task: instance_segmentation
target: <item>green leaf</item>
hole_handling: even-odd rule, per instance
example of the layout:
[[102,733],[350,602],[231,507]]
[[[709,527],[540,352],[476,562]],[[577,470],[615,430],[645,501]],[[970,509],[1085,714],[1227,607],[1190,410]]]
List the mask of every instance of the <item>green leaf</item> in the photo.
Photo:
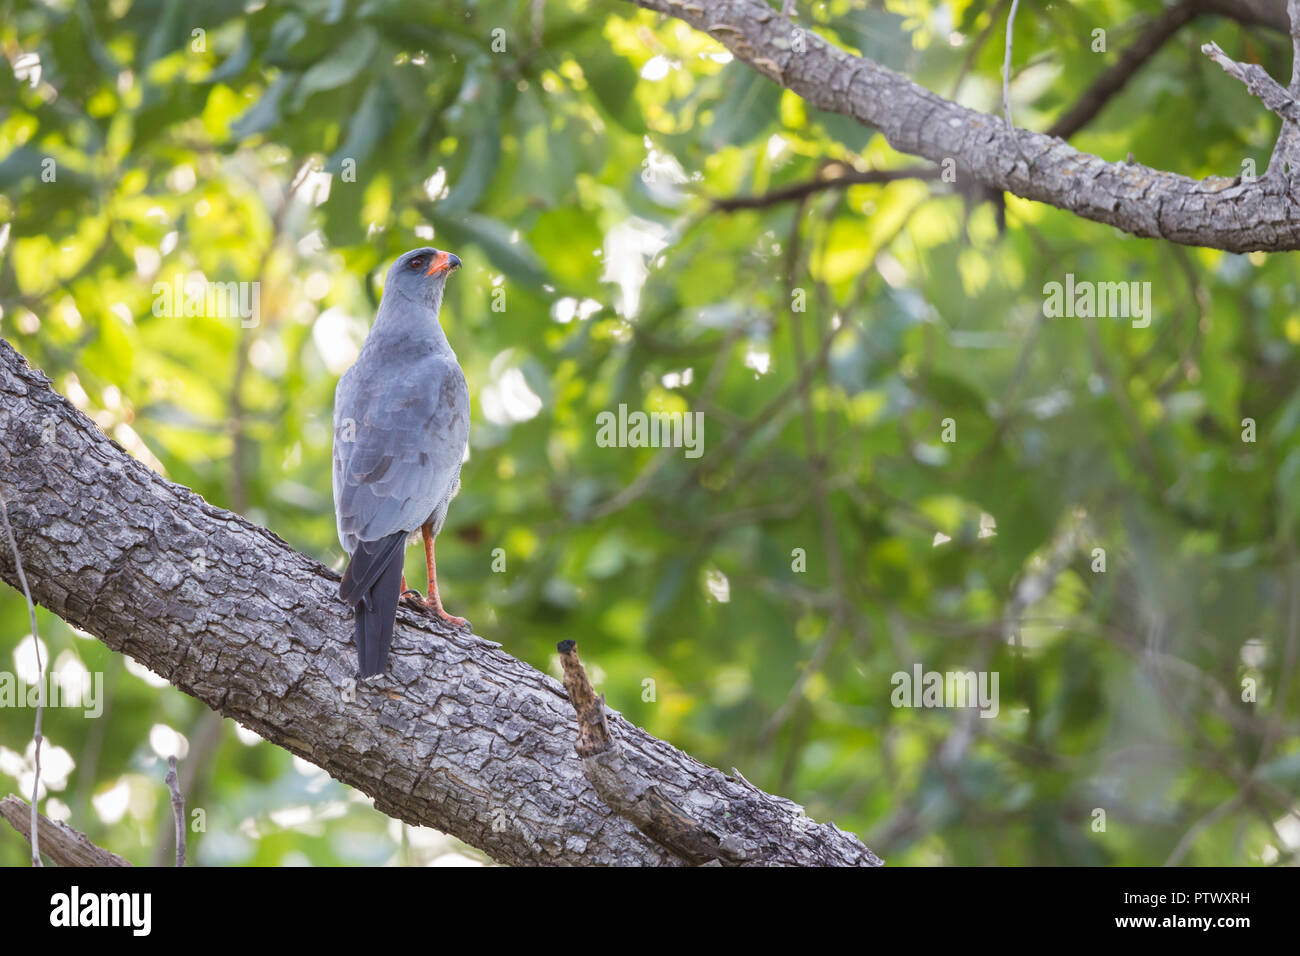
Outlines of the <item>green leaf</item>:
[[501,159],[501,100],[498,84],[492,82],[484,84],[485,89],[475,109],[482,111],[477,117],[465,164],[450,191],[438,204],[439,213],[443,215],[460,213],[473,208],[479,201],[495,176]]
[[752,141],[775,123],[779,114],[781,88],[766,77],[739,61],[732,61],[719,76],[726,93],[713,109],[714,122],[703,132],[713,149],[729,145],[742,145]]
[[252,41],[247,30],[245,30],[235,51],[205,78],[208,83],[226,82],[242,74],[252,60],[253,48]]
[[269,39],[266,60],[273,65],[289,66],[293,61],[292,50],[307,37],[307,25],[297,12],[288,11],[276,20],[271,29]]
[[625,58],[606,52],[601,52],[591,59],[582,61],[583,71],[594,94],[608,115],[627,130],[639,134],[645,132],[645,123],[633,94],[640,79],[636,70]]
[[376,145],[392,127],[398,117],[393,96],[382,76],[368,87],[357,109],[350,120],[345,140],[326,162],[324,171],[336,174],[341,170],[343,159],[351,159],[359,166],[369,156]]
[[847,44],[858,49],[861,55],[896,71],[901,71],[905,68],[911,47],[909,34],[903,27],[904,20],[902,16],[884,10],[862,7],[835,21],[832,27]]
[[182,7],[180,0],[164,0],[161,16],[157,17],[154,27],[140,57],[139,69],[142,74],[152,63],[184,45],[185,34],[181,17]]
[[27,147],[19,147],[11,152],[4,160],[0,161],[0,189],[9,189],[29,177],[38,177],[41,171],[41,164],[44,157],[37,151]]
[[297,112],[312,94],[336,88],[354,80],[373,59],[378,49],[378,36],[372,27],[367,26],[351,35],[329,54],[316,62],[302,74],[295,91],[292,111]]
[[599,287],[592,277],[593,252],[602,248],[602,234],[590,212],[571,206],[564,206],[549,211],[540,216],[530,233],[532,244],[555,276],[568,285],[594,292]]
[[281,120],[281,101],[293,83],[293,77],[288,74],[280,74],[268,87],[256,104],[234,121],[231,127],[231,135],[237,140],[246,138],[276,126]]

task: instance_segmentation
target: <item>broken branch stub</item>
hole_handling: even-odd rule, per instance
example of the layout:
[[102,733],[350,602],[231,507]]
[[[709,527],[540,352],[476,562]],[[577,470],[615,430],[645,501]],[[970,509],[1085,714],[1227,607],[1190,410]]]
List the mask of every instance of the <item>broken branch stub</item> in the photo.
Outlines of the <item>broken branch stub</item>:
[[687,862],[697,865],[709,864],[734,865],[743,863],[753,854],[745,841],[737,837],[716,833],[689,814],[646,774],[629,762],[611,730],[606,712],[604,696],[595,693],[576,651],[576,641],[566,640],[557,645],[564,673],[564,685],[577,716],[578,734],[574,749],[582,759],[584,774],[605,804],[656,842]]

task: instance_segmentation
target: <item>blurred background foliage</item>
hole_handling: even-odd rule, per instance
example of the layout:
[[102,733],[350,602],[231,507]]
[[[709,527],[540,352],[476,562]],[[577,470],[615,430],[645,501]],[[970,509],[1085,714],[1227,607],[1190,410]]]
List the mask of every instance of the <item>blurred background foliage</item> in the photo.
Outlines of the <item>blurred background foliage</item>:
[[[404,250],[431,242],[463,257],[441,316],[472,387],[471,455],[439,549],[446,605],[516,655],[556,674],[555,642],[573,637],[611,705],[655,734],[853,831],[893,864],[1287,863],[1300,843],[1296,670],[1300,604],[1295,528],[1300,509],[1300,310],[1291,255],[1234,255],[1140,240],[1010,196],[1004,212],[958,177],[811,189],[798,201],[769,193],[848,170],[924,168],[851,120],[815,110],[732,58],[709,37],[614,0],[183,2],[179,0],[2,0],[0,11],[0,332],[131,453],[220,506],[237,510],[338,569],[329,473],[333,387],[365,336],[387,264]],[[362,796],[227,721],[42,611],[42,643],[55,671],[104,674],[104,718],[47,710],[43,808],[138,863],[167,858],[166,754],[180,749],[189,805],[207,813],[190,853],[197,864],[459,863],[483,859],[476,851],[378,815]],[[1279,32],[1204,17],[1178,35],[1073,142],[1082,149],[1197,176],[1266,168],[1275,120],[1196,50],[1205,39],[1289,76],[1289,42]],[[799,2],[817,32],[978,109],[999,112],[1005,2]],[[1158,3],[1090,0],[1022,6],[1016,28],[1016,123],[1046,129],[1161,9]],[[1069,273],[1096,281],[1152,281],[1154,322],[1043,318],[1043,285]],[[596,446],[596,414],[618,408],[705,413],[705,454]],[[1000,674],[1000,714],[891,707],[891,674],[990,669]],[[179,277],[260,283],[260,321],[154,315],[154,284]],[[32,711],[0,708],[0,788],[30,792]],[[24,602],[0,593],[0,668],[30,680],[34,667]],[[0,863],[23,863],[27,847],[12,834],[0,839]],[[715,200],[767,196],[734,210]]]

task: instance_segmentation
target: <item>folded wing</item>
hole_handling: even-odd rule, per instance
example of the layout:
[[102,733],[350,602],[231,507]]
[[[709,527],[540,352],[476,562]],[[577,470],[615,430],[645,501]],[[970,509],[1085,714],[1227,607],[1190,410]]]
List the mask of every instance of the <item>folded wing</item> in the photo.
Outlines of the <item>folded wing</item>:
[[341,379],[336,397],[333,483],[339,541],[351,555],[359,541],[379,541],[399,531],[409,533],[418,529],[449,493],[459,475],[469,431],[469,396],[463,373],[452,357],[428,356],[418,361],[393,363],[380,375],[359,375],[357,366]]

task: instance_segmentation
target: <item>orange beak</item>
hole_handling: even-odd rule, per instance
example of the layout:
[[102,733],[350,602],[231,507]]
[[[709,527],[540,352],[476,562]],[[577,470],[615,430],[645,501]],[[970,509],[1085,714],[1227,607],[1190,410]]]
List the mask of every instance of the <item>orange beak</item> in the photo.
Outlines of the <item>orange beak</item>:
[[430,276],[439,275],[450,270],[451,266],[449,253],[440,250],[434,258],[425,276]]

